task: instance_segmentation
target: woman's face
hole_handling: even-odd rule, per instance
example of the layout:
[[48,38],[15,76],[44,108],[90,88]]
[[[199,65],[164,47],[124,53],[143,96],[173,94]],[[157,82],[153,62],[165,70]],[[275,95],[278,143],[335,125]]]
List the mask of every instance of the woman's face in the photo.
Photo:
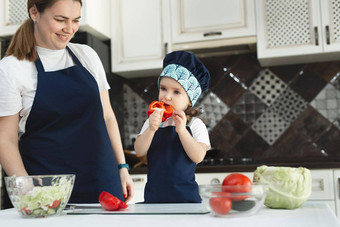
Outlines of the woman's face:
[[175,80],[169,77],[161,77],[160,81],[159,100],[167,104],[172,105],[174,110],[179,111],[185,111],[190,104],[190,100],[186,92],[182,86]]
[[81,5],[78,1],[68,0],[58,0],[52,7],[48,8],[42,13],[37,12],[37,10],[32,7],[30,11],[31,18],[35,21],[34,32],[36,42],[37,46],[45,48],[52,49],[56,50],[65,48],[67,44],[73,36],[79,29],[79,21],[81,13]]

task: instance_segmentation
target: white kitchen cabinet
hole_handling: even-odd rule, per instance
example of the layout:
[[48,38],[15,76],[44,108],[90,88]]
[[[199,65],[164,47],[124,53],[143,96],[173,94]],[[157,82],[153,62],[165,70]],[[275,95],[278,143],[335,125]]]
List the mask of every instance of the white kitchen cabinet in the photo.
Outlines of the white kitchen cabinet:
[[334,169],[334,181],[333,179],[334,185],[334,194],[336,209],[336,214],[340,222],[340,169]]
[[147,179],[147,175],[145,174],[131,174],[131,177],[134,183],[135,187],[134,195],[132,199],[127,203],[130,204],[134,204],[138,202],[143,202],[144,200],[144,190]]
[[28,18],[27,7],[27,0],[0,0],[0,36],[10,36],[14,34],[17,29],[21,24],[24,21]]
[[[110,29],[110,0],[102,0],[100,5],[97,1],[87,0],[82,0],[82,4],[83,2],[80,24],[80,30],[90,32],[96,36],[101,39],[105,39],[109,38],[111,34]],[[28,18],[27,5],[27,0],[0,0],[0,36],[9,36],[13,35],[22,23]]]
[[171,13],[172,39],[173,43],[182,43],[224,39],[251,36],[256,36],[255,21],[255,17],[254,0],[212,0],[208,1],[204,0],[171,0]]
[[162,67],[163,58],[165,57],[169,43],[169,32],[167,2],[169,0],[113,0],[111,4],[112,20],[111,18],[112,34],[111,44],[112,62],[112,72],[129,78],[141,76],[145,76],[153,73],[160,74]]
[[339,9],[340,5],[340,0],[300,0],[292,1],[270,0],[256,0],[257,55],[262,66],[279,65],[292,64],[340,59],[339,50],[340,52],[340,13]]

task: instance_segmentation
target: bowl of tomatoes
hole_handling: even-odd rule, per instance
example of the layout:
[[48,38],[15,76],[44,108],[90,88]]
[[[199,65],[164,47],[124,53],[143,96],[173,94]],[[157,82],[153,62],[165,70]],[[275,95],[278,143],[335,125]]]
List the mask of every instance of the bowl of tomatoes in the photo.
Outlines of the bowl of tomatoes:
[[260,183],[254,183],[246,176],[240,173],[232,173],[225,177],[222,184],[216,184],[200,185],[199,189],[202,200],[202,202],[211,213],[214,216],[229,217],[248,216],[256,214],[263,206],[268,190],[268,185]]

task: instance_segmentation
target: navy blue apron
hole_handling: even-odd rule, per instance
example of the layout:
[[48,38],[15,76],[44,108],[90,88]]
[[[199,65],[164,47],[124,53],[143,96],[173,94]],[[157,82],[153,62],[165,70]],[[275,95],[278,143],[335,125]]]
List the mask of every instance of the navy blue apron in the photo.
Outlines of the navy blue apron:
[[99,195],[103,189],[124,201],[119,172],[103,116],[103,112],[99,89],[96,80],[81,64],[71,50],[67,47],[68,52],[72,56],[75,66],[52,72],[45,72],[40,58],[35,63],[38,73],[37,89],[32,108],[26,123],[25,131],[20,141],[20,150],[24,165],[29,175],[48,174],[75,174],[76,178],[74,188],[69,202],[76,203],[97,203]]
[[[144,203],[200,203],[201,199],[199,195],[198,186],[195,180],[195,174],[196,164],[187,156],[181,143],[178,135],[175,130],[175,126],[170,126],[163,128],[159,128],[155,134],[147,154],[148,168],[147,181],[144,194]],[[189,126],[187,130],[191,133]]]

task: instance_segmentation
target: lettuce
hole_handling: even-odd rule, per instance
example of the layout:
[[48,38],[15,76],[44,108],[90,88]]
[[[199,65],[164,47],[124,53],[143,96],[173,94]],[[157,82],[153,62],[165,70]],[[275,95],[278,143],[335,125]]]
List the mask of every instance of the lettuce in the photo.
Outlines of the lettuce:
[[267,183],[269,186],[269,190],[264,203],[267,207],[272,208],[294,209],[300,207],[309,197],[311,193],[312,187],[312,180],[310,171],[308,169],[301,167],[297,168],[285,167],[280,167],[266,166],[264,165],[257,168],[254,173],[254,182]]

